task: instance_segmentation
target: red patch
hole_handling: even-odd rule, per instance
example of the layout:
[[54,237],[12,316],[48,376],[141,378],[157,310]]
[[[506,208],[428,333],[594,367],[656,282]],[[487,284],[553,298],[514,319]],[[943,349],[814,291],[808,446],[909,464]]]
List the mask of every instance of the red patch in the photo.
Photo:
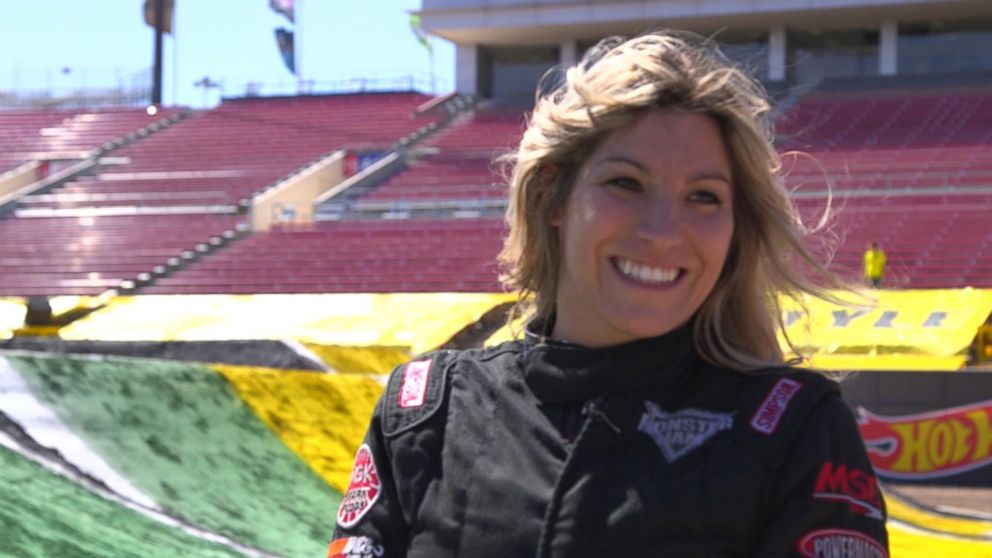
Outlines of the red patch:
[[363,444],[357,452],[348,489],[341,502],[337,515],[337,524],[344,528],[349,528],[357,524],[360,519],[365,515],[376,501],[381,493],[381,482],[368,444]]
[[405,368],[401,385],[399,399],[399,406],[403,408],[421,406],[424,402],[428,384],[429,372],[431,364],[430,360],[408,362]]
[[330,543],[328,551],[327,558],[375,558],[383,556],[384,551],[381,545],[377,545],[371,538],[363,536],[337,539]]
[[783,378],[777,382],[754,415],[750,423],[752,428],[765,434],[772,434],[777,428],[779,422],[786,410],[789,403],[801,387],[800,383],[793,380]]
[[874,475],[854,467],[849,467],[843,464],[838,465],[825,461],[818,476],[814,493],[814,498],[830,500],[847,503],[853,512],[880,520],[884,519],[882,511],[882,497]]
[[812,558],[889,558],[886,550],[879,542],[864,534],[855,531],[840,529],[824,529],[811,532],[804,536],[798,544],[798,550],[803,557]]

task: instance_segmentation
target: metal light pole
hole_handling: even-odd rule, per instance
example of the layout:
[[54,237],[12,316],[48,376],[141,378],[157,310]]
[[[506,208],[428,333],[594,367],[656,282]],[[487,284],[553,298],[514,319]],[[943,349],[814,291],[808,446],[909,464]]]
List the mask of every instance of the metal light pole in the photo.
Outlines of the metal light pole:
[[153,83],[151,103],[159,106],[162,102],[162,83],[163,65],[162,61],[163,55],[163,31],[165,19],[165,11],[164,6],[165,0],[154,0],[154,11],[155,33],[153,73]]

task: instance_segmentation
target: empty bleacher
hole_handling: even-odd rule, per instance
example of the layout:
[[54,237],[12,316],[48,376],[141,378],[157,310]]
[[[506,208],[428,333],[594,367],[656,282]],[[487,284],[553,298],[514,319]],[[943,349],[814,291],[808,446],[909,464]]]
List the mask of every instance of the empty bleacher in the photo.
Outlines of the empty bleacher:
[[55,192],[22,200],[24,209],[47,209],[118,205],[135,206],[163,206],[235,204],[306,164],[335,150],[384,151],[402,137],[433,121],[434,117],[410,118],[411,111],[430,97],[417,93],[371,93],[356,95],[338,95],[286,98],[255,98],[228,100],[216,108],[192,116],[183,123],[113,152],[114,157],[126,158],[127,164],[107,168],[97,175],[82,178]]
[[471,200],[501,198],[506,196],[505,182],[498,167],[494,163],[494,157],[514,148],[523,130],[523,110],[515,108],[479,109],[464,116],[422,144],[423,151],[429,154],[406,170],[373,189],[360,199],[370,201]]
[[[491,292],[500,290],[494,261],[501,242],[501,219],[434,219],[327,221],[305,226],[285,225],[263,233],[256,233],[140,291],[149,294],[372,292]],[[417,146],[431,154],[359,199],[363,201],[409,201],[499,199],[505,197],[505,190],[492,157],[514,145],[522,131],[522,110],[500,110],[471,112]]]
[[402,220],[318,222],[311,225],[278,227],[266,233],[253,234],[169,277],[164,278],[140,292],[144,294],[401,292],[495,292],[499,290],[495,258],[500,246],[502,221],[497,219],[439,219],[435,220]]
[[779,120],[777,126],[782,136],[784,151],[796,149],[815,155],[815,160],[803,157],[786,157],[790,185],[808,188],[823,188],[822,170],[826,170],[835,188],[841,190],[876,190],[880,193],[916,189],[987,187],[992,183],[992,91],[961,92],[855,93],[843,95],[814,95],[802,101]]
[[[240,201],[317,157],[338,148],[381,153],[432,118],[411,120],[410,111],[428,97],[412,93],[234,100],[111,153],[127,162],[25,201],[24,209],[80,211],[76,217],[0,220],[0,255],[6,271],[0,281],[0,294],[79,294],[99,292],[175,258],[243,223],[236,208]],[[880,242],[889,255],[887,287],[992,287],[992,160],[992,93],[985,91],[946,92],[819,94],[800,100],[780,121],[784,149],[801,149],[813,157],[787,157],[788,180],[804,213],[813,214],[825,202],[828,183],[832,186],[836,213],[831,231],[840,241],[832,255],[833,268],[852,279],[859,279],[862,253],[868,241]],[[497,218],[320,221],[310,225],[281,225],[266,233],[253,233],[213,253],[189,259],[140,293],[257,293],[499,291],[494,259],[500,245],[503,223]],[[492,158],[512,148],[523,128],[522,109],[477,109],[416,146],[425,155],[403,171],[366,192],[360,200],[393,203],[502,199],[506,186]],[[106,216],[136,208],[147,209],[128,216]],[[87,218],[91,229],[78,227]]]
[[80,177],[61,188],[20,199],[14,218],[0,221],[0,259],[5,265],[0,281],[0,295],[97,294],[167,265],[170,260],[189,263],[183,254],[199,256],[198,246],[223,244],[246,218],[238,214],[248,205],[242,201],[317,159],[336,150],[384,151],[403,137],[438,118],[434,116],[410,117],[411,111],[430,97],[408,92],[229,100],[214,109],[191,116],[182,122],[105,154],[115,158],[94,174]]
[[[889,288],[952,288],[969,286],[981,288],[992,288],[992,227],[989,223],[992,193],[982,195],[929,195],[898,197],[877,197],[855,198],[837,201],[836,216],[830,230],[839,237],[831,262],[834,270],[853,280],[860,280],[863,253],[869,242],[878,241],[888,256],[885,286]],[[800,200],[799,205],[810,216],[822,207],[821,200]]]
[[95,295],[119,286],[123,280],[129,280],[193,249],[199,244],[235,228],[244,218],[224,215],[133,215],[127,216],[78,217],[72,218],[0,219],[0,295],[27,296],[60,294],[69,295]]
[[0,111],[0,172],[34,160],[62,159],[67,160],[85,158],[94,150],[113,140],[135,132],[154,123],[174,116],[179,110],[162,108],[154,115],[149,115],[144,109],[107,109],[87,111],[81,110],[14,110]]
[[799,150],[813,157],[786,155],[787,183],[807,215],[817,212],[831,187],[836,214],[832,232],[840,240],[831,265],[850,279],[860,279],[862,254],[870,241],[878,241],[888,254],[887,288],[992,287],[992,268],[988,265],[992,252],[992,91],[985,89],[969,90],[814,94],[802,100],[778,121],[784,151]]

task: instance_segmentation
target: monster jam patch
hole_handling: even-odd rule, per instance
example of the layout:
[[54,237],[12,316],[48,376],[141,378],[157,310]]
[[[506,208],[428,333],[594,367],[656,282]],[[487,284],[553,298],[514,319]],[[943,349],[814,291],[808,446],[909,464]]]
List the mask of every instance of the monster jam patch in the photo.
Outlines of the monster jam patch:
[[356,455],[349,486],[341,502],[337,515],[337,522],[340,527],[345,528],[353,527],[369,510],[379,497],[382,490],[382,486],[370,448],[367,444],[363,444],[359,449]]
[[813,558],[888,558],[888,553],[880,543],[865,534],[854,531],[842,529],[823,529],[808,533],[798,542],[798,549],[802,557]]
[[652,438],[668,462],[673,462],[700,446],[720,431],[730,429],[734,420],[730,413],[717,413],[689,408],[670,413],[665,411],[652,401],[645,401],[646,412],[642,415],[637,429]]
[[349,537],[334,540],[330,544],[328,551],[327,558],[378,558],[384,556],[384,550],[382,546],[376,544],[371,538],[363,536]]

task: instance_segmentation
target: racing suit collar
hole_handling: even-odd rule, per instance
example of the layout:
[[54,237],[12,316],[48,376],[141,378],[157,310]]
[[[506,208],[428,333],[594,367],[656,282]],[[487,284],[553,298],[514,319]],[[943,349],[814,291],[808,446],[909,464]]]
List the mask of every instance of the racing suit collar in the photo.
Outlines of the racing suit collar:
[[541,321],[534,321],[527,327],[522,358],[524,379],[534,394],[545,403],[581,402],[611,394],[668,387],[694,368],[691,363],[698,359],[694,347],[691,322],[676,330],[657,337],[641,339],[610,347],[592,348],[546,338],[540,333],[551,329]]

